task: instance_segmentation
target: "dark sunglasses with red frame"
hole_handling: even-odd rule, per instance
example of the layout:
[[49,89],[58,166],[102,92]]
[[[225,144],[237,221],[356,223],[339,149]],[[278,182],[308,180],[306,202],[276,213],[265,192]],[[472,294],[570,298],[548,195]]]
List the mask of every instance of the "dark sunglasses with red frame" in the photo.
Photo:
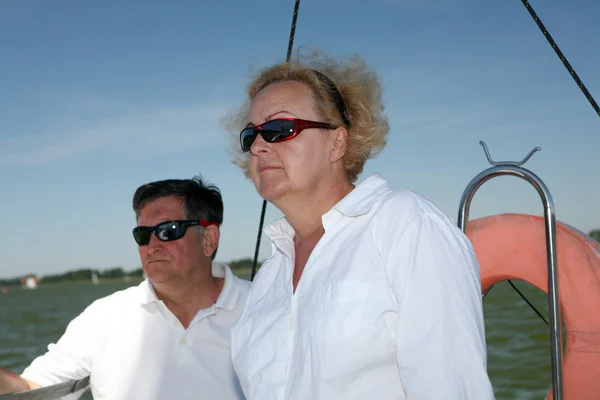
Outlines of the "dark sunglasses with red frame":
[[243,129],[240,133],[240,144],[243,152],[249,151],[258,133],[267,143],[276,143],[292,139],[297,136],[300,132],[306,129],[315,128],[331,130],[337,129],[337,127],[330,124],[294,118],[280,118],[265,122],[257,126],[249,126]]

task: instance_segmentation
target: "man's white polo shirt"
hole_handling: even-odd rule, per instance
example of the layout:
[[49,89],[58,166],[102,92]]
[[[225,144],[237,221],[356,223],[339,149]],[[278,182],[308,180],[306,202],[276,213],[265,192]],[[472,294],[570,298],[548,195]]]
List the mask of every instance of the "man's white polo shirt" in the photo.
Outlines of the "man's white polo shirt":
[[[118,292],[94,302],[69,324],[64,334],[56,344],[49,344],[47,353],[35,359],[23,373],[21,377],[45,386],[90,376],[91,388],[95,400],[106,399],[114,400],[187,399],[244,399],[230,360],[230,329],[239,317],[251,283],[233,275],[229,267],[224,265],[213,265],[213,275],[225,278],[223,289],[215,304],[211,308],[200,310],[186,330],[157,297],[149,281],[145,280],[140,285]],[[75,400],[81,393],[68,397]]]

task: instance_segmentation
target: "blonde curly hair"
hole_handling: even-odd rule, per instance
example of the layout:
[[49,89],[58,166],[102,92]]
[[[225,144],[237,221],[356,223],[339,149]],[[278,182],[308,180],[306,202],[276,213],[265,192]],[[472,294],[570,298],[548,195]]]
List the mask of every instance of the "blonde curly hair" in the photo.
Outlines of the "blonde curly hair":
[[[250,177],[249,170],[248,154],[241,151],[239,141],[239,132],[247,125],[250,104],[257,94],[270,84],[288,81],[297,81],[308,85],[314,96],[315,108],[322,120],[335,126],[343,126],[347,129],[349,142],[343,161],[349,180],[354,183],[362,171],[367,160],[376,156],[386,146],[386,136],[389,131],[389,125],[382,100],[382,88],[378,77],[375,72],[368,68],[364,60],[357,55],[350,56],[345,60],[338,61],[318,50],[312,50],[302,54],[298,51],[295,60],[276,64],[259,70],[252,78],[247,88],[248,98],[241,107],[225,116],[222,121],[233,136],[232,153],[234,163],[244,170],[246,177]],[[350,124],[345,124],[331,89],[327,82],[327,77],[333,83],[341,95],[346,109],[346,119]],[[325,75],[325,79],[319,77],[319,73]]]

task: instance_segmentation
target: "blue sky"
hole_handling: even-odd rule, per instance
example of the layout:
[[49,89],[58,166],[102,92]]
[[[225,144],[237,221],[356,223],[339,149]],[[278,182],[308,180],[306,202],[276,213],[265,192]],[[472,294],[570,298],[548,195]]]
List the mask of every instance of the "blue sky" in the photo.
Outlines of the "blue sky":
[[[0,278],[28,273],[47,274],[84,267],[133,269],[139,266],[138,252],[130,232],[135,223],[130,200],[137,186],[157,179],[190,177],[199,173],[222,189],[226,209],[218,260],[253,256],[262,200],[227,155],[229,137],[220,123],[221,115],[241,102],[250,68],[285,59],[293,1],[146,1],[6,0],[0,3],[0,220],[5,225],[0,243]],[[459,199],[466,184],[488,165],[478,141],[485,140],[495,159],[521,159],[533,146],[543,147],[526,165],[546,182],[554,197],[558,219],[585,231],[600,227],[598,170],[600,155],[600,121],[519,1],[431,0],[302,0],[294,45],[317,46],[334,54],[360,53],[381,75],[391,128],[388,146],[379,157],[369,162],[361,179],[377,171],[396,188],[407,188],[427,196],[455,220]],[[600,53],[599,30],[600,2],[593,0],[536,0],[531,3],[594,97],[600,102]],[[486,184],[475,197],[472,218],[504,212],[542,213],[536,192],[517,178],[505,177]],[[279,218],[279,212],[269,204],[266,222]],[[270,250],[266,240],[262,241],[261,258]]]

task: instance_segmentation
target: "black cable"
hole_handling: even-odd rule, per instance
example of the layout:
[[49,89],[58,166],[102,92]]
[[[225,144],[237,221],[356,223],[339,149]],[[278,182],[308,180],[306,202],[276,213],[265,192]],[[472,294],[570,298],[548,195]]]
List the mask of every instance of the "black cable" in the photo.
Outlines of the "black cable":
[[[253,281],[257,271],[257,266],[258,256],[261,240],[264,221],[267,203],[265,199],[263,201],[258,232],[253,263],[251,276],[250,280]],[[287,53],[286,62],[290,61],[292,52],[294,39],[300,0],[296,0],[294,9],[292,22],[291,26]]]
[[527,0],[521,0],[524,5],[540,29],[542,33],[556,53],[564,65],[579,87],[598,115],[600,117],[600,108],[581,80],[549,33],[546,28],[533,9]]

